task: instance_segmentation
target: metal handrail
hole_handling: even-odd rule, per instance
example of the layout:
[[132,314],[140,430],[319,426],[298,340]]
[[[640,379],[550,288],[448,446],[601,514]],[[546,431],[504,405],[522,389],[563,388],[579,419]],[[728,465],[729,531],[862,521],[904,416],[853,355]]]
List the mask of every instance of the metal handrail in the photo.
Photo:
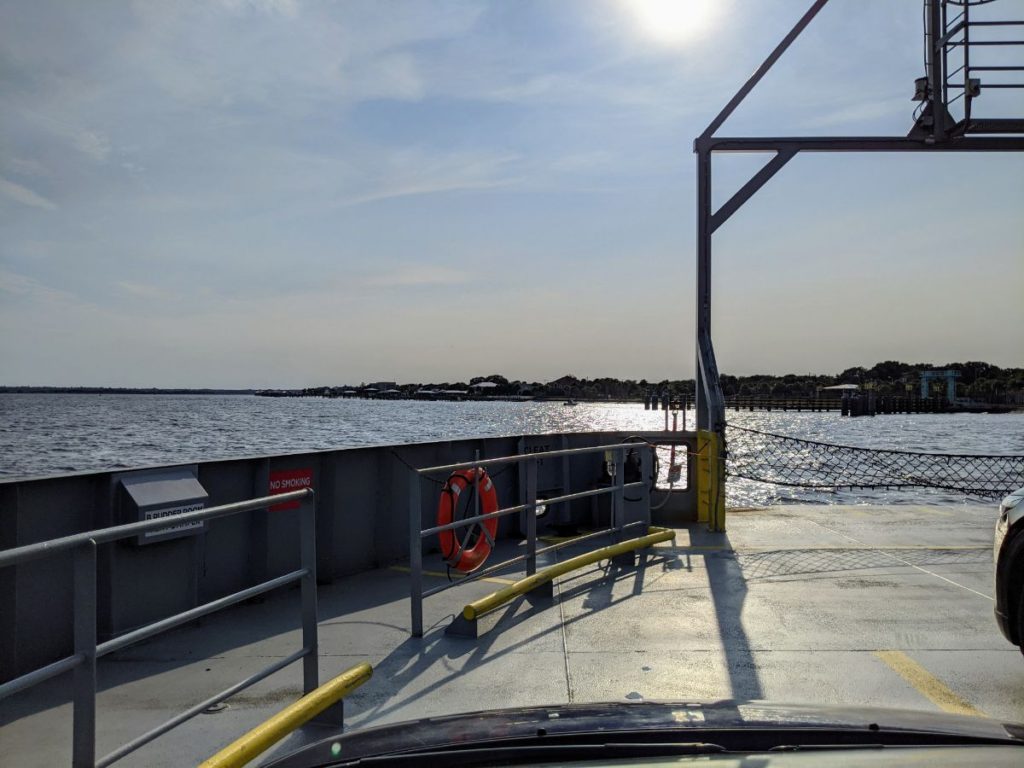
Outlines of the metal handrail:
[[[517,513],[534,511],[539,503],[552,504],[612,494],[612,526],[579,539],[592,538],[597,535],[619,534],[641,522],[649,525],[649,520],[628,522],[624,520],[624,493],[627,488],[645,487],[643,482],[624,483],[624,468],[626,452],[641,448],[654,450],[654,446],[647,443],[630,442],[541,452],[535,452],[421,468],[412,468],[409,503],[410,597],[411,629],[413,636],[421,637],[423,633],[423,600],[427,597],[524,561],[527,575],[532,576],[536,571],[537,555],[560,548],[559,544],[537,551],[536,514],[526,514],[526,552],[471,574],[458,581],[425,591],[423,587],[422,539],[444,531],[450,531]],[[526,463],[526,499],[525,503],[422,529],[422,515],[420,478],[435,473],[446,473],[512,463]],[[537,463],[546,459],[614,451],[617,470],[613,476],[615,482],[607,487],[569,493],[537,501]]]
[[521,462],[535,456],[543,458],[554,458],[620,449],[629,449],[645,445],[642,443],[632,442],[567,449],[560,449],[542,452],[538,452],[462,462],[453,464],[418,469],[415,471],[422,475],[440,472],[448,472],[502,464]]
[[[104,768],[186,721],[298,660],[303,659],[304,693],[308,694],[318,687],[318,657],[314,491],[308,488],[299,490],[222,505],[184,514],[108,527],[0,551],[0,567],[12,566],[63,552],[74,553],[74,654],[0,684],[0,700],[65,672],[74,670],[72,763],[74,767]],[[97,761],[95,753],[96,663],[98,658],[193,620],[296,581],[301,584],[302,630],[302,649],[205,700],[141,735]],[[177,525],[201,522],[277,505],[289,501],[300,501],[300,568],[296,570],[136,629],[100,644],[96,632],[97,592],[97,546]]]
[[307,488],[276,495],[222,505],[174,516],[170,519],[162,518],[136,522],[89,531],[0,551],[0,567],[12,565],[85,545],[92,541],[97,544],[107,543],[166,528],[171,524],[178,525],[209,520],[263,508],[292,500],[300,501],[313,494],[312,489]]
[[[514,513],[526,511],[532,505],[522,504],[511,507],[500,509],[493,512],[461,519],[450,523],[421,530],[421,538],[426,538],[441,532],[467,526],[474,523],[506,516]],[[542,501],[546,505],[560,503],[606,494],[610,490],[605,488],[595,489],[557,496],[547,497]],[[637,481],[623,485],[624,489],[638,488],[645,485],[643,481]]]

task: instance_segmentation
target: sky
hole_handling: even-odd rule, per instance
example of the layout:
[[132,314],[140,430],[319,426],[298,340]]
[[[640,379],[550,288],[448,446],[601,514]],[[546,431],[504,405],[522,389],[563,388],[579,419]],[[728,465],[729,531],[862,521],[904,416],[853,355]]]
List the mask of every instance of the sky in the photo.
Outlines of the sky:
[[[0,0],[0,385],[296,387],[382,380],[452,382],[492,373],[541,382],[566,374],[657,380],[694,376],[695,162],[691,143],[808,6],[810,0],[507,0],[503,2],[250,0],[90,2]],[[719,367],[724,373],[829,373],[886,359],[937,363],[980,359],[1003,366],[1024,366],[1024,154],[800,155],[714,235],[713,334]],[[920,0],[832,0],[718,135],[905,135],[911,127],[913,80],[923,74]],[[716,157],[714,199],[720,204],[767,159],[763,154]],[[974,103],[976,115],[1024,116],[1024,91],[988,91]],[[1024,0],[999,0],[984,12],[1024,19]]]

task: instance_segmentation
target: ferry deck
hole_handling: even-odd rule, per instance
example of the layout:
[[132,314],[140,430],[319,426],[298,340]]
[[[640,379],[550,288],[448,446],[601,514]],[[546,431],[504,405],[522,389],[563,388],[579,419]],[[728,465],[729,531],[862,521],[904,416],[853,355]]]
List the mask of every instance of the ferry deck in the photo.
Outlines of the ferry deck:
[[[727,533],[711,533],[703,523],[677,528],[676,539],[647,549],[634,568],[603,562],[556,579],[553,602],[516,600],[481,620],[479,638],[452,637],[443,630],[464,604],[517,577],[514,570],[493,579],[466,584],[425,600],[425,636],[410,636],[407,568],[400,565],[359,573],[320,588],[320,673],[323,680],[362,660],[374,665],[374,677],[345,700],[346,730],[448,713],[543,703],[662,700],[709,701],[725,699],[878,706],[984,715],[1008,721],[1024,722],[1024,657],[1000,635],[993,618],[992,505],[950,507],[801,505],[730,511]],[[97,751],[101,755],[292,650],[299,644],[294,597],[284,590],[257,604],[241,605],[109,657],[100,664],[101,691],[97,701]],[[119,765],[176,766],[198,763],[303,694],[300,673],[289,667],[231,699],[228,708],[197,717],[121,761]],[[3,702],[0,748],[10,766],[48,766],[70,763],[71,711],[66,678],[57,678]],[[274,748],[269,757],[332,733],[323,726],[309,725]],[[428,582],[444,581],[443,568],[428,557],[424,562]],[[519,543],[499,540],[496,557],[513,553]]]

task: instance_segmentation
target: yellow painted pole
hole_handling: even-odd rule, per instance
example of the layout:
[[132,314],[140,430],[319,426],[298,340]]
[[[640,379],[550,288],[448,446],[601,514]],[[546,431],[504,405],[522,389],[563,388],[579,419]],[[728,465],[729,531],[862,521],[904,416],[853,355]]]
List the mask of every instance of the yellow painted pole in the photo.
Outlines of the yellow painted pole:
[[634,550],[645,548],[659,542],[675,539],[675,531],[651,526],[647,535],[615,544],[574,557],[544,569],[513,584],[465,606],[462,613],[466,620],[471,621],[509,601],[539,586],[573,570]]
[[714,431],[698,430],[697,472],[698,522],[706,522],[711,530],[717,532],[725,532],[725,488],[724,463],[721,456],[721,436]]
[[710,523],[711,478],[709,461],[711,437],[713,433],[703,430],[698,430],[697,435],[697,522]]
[[246,764],[323,711],[369,680],[372,675],[372,666],[366,662],[349,669],[287,707],[258,726],[202,763],[198,768],[237,768]]

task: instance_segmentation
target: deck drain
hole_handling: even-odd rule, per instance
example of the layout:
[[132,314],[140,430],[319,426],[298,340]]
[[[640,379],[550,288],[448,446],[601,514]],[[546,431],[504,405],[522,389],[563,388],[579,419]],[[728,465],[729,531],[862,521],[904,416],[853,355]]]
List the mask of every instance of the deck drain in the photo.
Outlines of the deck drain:
[[223,711],[229,708],[229,705],[225,702],[219,702],[206,707],[203,711],[204,714],[215,714]]

